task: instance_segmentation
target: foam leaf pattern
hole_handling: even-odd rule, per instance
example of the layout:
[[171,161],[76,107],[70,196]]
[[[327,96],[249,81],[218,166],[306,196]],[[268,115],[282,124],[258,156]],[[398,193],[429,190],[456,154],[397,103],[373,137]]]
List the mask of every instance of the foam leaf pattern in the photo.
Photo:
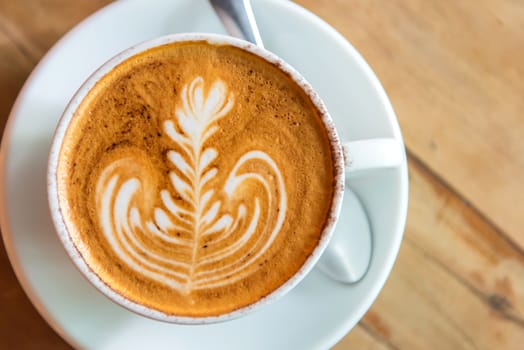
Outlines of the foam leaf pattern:
[[[148,190],[146,182],[137,177],[126,177],[124,169],[131,163],[136,167],[141,166],[131,158],[117,160],[106,167],[97,183],[96,196],[99,223],[104,236],[116,255],[130,268],[151,279],[185,294],[196,290],[224,286],[246,277],[257,270],[258,261],[270,247],[280,232],[286,214],[287,198],[281,171],[273,159],[264,151],[252,150],[242,155],[227,175],[222,187],[211,188],[209,183],[220,174],[216,164],[221,154],[206,141],[218,130],[217,122],[229,113],[234,104],[234,97],[221,80],[214,81],[206,93],[203,77],[197,77],[183,87],[174,115],[164,122],[164,134],[173,145],[173,149],[167,153],[167,160],[172,168],[168,175],[170,185],[156,195],[161,206],[148,211],[141,212],[137,203],[142,203]],[[264,190],[265,196],[246,199],[234,209],[224,210],[224,203],[241,194],[242,185],[246,182],[254,182]],[[256,166],[246,167],[254,161],[266,171],[249,171],[245,169],[260,169]]]

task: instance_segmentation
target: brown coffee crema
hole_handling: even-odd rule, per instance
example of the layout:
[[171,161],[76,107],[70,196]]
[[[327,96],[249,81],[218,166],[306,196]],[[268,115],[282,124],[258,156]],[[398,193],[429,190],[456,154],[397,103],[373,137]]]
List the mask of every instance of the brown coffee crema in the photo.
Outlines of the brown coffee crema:
[[321,116],[306,93],[283,71],[258,56],[229,45],[216,45],[197,41],[170,44],[147,50],[124,61],[102,78],[83,100],[69,125],[60,151],[57,177],[60,202],[67,227],[77,248],[92,271],[113,290],[132,301],[170,315],[200,317],[221,315],[254,303],[278,288],[297,272],[316,247],[331,210],[334,190],[334,156]]

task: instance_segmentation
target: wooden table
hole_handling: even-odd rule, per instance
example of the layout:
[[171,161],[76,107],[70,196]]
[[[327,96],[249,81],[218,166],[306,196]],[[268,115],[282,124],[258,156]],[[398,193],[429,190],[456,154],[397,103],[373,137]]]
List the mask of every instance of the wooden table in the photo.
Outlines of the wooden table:
[[[366,58],[384,85],[396,110],[408,150],[410,181],[410,205],[405,238],[393,271],[378,299],[360,323],[337,345],[335,349],[524,349],[524,1],[513,0],[298,0],[301,4],[317,14],[340,31]],[[0,130],[4,127],[10,109],[23,83],[38,61],[57,39],[86,16],[106,4],[108,0],[73,1],[63,0],[0,0]],[[60,349],[69,347],[44,321],[32,306],[16,280],[2,246],[0,253],[0,349]]]

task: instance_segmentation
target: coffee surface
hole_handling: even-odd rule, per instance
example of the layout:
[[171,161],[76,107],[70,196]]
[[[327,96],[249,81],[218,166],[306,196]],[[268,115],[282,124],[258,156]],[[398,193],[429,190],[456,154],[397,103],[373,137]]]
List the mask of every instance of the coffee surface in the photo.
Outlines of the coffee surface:
[[328,137],[317,110],[307,95],[289,76],[271,63],[236,47],[196,41],[170,44],[148,50],[121,63],[98,82],[79,106],[67,130],[60,153],[57,177],[61,209],[74,244],[90,268],[113,290],[136,303],[173,315],[203,317],[223,314],[253,303],[272,292],[295,274],[316,247],[331,209],[334,183],[333,156]]

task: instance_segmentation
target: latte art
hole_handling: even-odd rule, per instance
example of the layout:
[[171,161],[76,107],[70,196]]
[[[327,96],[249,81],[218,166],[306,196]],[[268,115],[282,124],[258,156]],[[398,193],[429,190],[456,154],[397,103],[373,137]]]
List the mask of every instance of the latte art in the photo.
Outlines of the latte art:
[[169,315],[184,317],[208,317],[226,314],[253,304],[272,293],[296,275],[318,245],[332,209],[335,178],[334,153],[319,111],[307,93],[287,74],[275,65],[252,53],[234,46],[210,44],[204,41],[188,41],[154,47],[124,60],[96,82],[79,104],[65,130],[58,157],[56,180],[60,211],[67,229],[68,239],[95,279],[126,301]]
[[[286,213],[286,193],[281,172],[274,160],[266,152],[254,150],[244,154],[229,171],[225,182],[220,189],[228,202],[240,186],[248,186],[255,181],[264,187],[266,196],[249,198],[254,204],[251,211],[241,202],[233,211],[225,211],[222,201],[216,198],[216,190],[207,185],[217,174],[219,170],[213,166],[213,161],[220,156],[215,148],[206,146],[206,142],[217,130],[216,122],[227,115],[235,100],[221,80],[215,81],[205,97],[203,78],[198,77],[182,88],[181,99],[173,119],[164,122],[164,134],[171,140],[173,148],[167,154],[167,160],[176,171],[169,171],[170,188],[163,189],[157,194],[164,206],[152,209],[152,217],[145,216],[133,203],[141,201],[140,191],[144,185],[139,177],[125,178],[129,168],[141,166],[130,157],[114,161],[104,169],[97,184],[96,193],[98,215],[104,235],[117,256],[131,268],[158,282],[187,294],[194,290],[221,286],[238,281],[258,268],[256,262],[267,250],[279,233]],[[156,253],[149,245],[160,243],[167,245],[174,245],[179,253],[175,256]],[[246,163],[263,163],[270,170],[270,174],[245,171]],[[268,211],[264,222],[260,212],[264,209]],[[173,197],[181,198],[184,205],[180,206]],[[148,171],[137,169],[138,174]],[[245,254],[237,256],[240,249]],[[276,220],[270,220],[270,216],[276,216]],[[216,261],[223,262],[217,267]]]

